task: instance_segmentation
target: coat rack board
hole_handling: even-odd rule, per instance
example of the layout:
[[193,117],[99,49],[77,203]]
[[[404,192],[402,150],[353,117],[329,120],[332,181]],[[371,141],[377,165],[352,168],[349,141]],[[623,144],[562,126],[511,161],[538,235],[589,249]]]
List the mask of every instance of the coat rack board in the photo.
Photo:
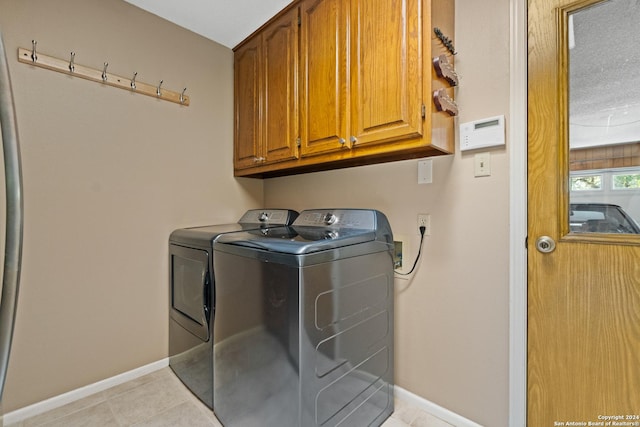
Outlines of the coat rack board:
[[162,81],[156,86],[146,83],[136,81],[137,72],[130,78],[120,76],[107,72],[108,63],[105,62],[102,70],[97,69],[77,64],[75,64],[75,53],[71,52],[70,60],[64,60],[36,52],[36,42],[33,41],[33,49],[18,48],[18,61],[23,63],[28,64],[107,85],[118,88],[172,102],[189,107],[190,101],[190,97],[185,95],[186,87],[181,93],[162,88]]

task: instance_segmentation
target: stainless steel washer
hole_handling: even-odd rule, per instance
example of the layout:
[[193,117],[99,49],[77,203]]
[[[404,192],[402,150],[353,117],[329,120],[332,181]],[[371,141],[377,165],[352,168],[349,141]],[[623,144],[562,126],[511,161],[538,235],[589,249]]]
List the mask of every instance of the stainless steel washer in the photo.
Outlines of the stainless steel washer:
[[290,210],[248,210],[236,224],[219,225],[179,229],[171,233],[169,241],[170,266],[169,325],[169,365],[185,385],[211,409],[213,405],[212,324],[215,309],[215,277],[212,257],[214,240],[222,234],[291,224],[298,214]]
[[216,319],[214,323],[214,412],[225,426],[359,426],[380,425],[393,412],[394,362],[393,339],[393,237],[387,218],[376,210],[328,209],[303,211],[291,227],[242,232],[222,236],[214,243],[214,266],[216,273]]

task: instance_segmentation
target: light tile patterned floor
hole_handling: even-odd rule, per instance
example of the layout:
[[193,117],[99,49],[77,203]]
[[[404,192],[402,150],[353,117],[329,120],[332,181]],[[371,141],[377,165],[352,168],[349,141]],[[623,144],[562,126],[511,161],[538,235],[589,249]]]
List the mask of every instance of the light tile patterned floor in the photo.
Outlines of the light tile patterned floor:
[[[56,427],[213,427],[222,426],[210,410],[197,399],[177,378],[168,367],[147,375],[130,381],[69,404],[6,427],[33,427],[37,426]],[[451,427],[449,424],[419,409],[397,400],[394,415],[383,424],[384,427]]]

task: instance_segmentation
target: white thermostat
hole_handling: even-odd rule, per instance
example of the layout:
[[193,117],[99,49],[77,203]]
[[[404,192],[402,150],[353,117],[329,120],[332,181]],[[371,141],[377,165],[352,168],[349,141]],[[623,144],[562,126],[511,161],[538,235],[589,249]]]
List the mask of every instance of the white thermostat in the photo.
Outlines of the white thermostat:
[[465,123],[460,125],[460,149],[461,151],[505,145],[505,117],[503,115]]

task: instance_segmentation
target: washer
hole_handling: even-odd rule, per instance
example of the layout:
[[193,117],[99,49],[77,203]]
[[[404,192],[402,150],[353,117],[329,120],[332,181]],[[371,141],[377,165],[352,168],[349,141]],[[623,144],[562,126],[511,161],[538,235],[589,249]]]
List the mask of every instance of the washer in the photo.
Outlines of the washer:
[[215,279],[212,256],[214,240],[222,234],[282,225],[290,225],[298,215],[294,210],[248,210],[236,224],[229,224],[179,229],[170,234],[169,247],[170,284],[169,289],[169,365],[185,385],[201,400],[209,407],[213,408],[212,325],[213,315],[215,311],[214,285]]
[[222,235],[214,244],[214,265],[216,273],[216,318],[213,329],[215,390],[214,395],[214,412],[225,426],[358,426],[381,425],[394,410],[393,393],[394,384],[393,317],[394,306],[393,235],[386,217],[380,211],[349,209],[304,210],[291,227],[267,229]]

